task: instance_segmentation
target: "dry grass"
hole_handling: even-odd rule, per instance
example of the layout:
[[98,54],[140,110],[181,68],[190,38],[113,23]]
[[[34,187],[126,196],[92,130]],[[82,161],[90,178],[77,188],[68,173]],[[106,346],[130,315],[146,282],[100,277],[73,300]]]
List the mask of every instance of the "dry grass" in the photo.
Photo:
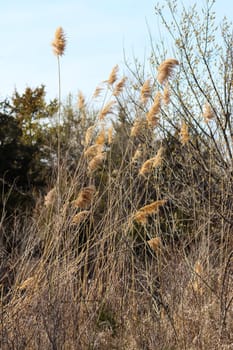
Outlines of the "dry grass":
[[[139,350],[144,349],[190,350],[207,349],[232,349],[233,299],[232,185],[228,173],[223,176],[222,169],[215,160],[212,149],[204,148],[202,160],[202,149],[208,142],[199,135],[201,145],[197,150],[192,147],[194,142],[185,122],[180,129],[175,124],[157,123],[158,114],[163,119],[169,106],[171,91],[166,84],[163,93],[157,92],[150,110],[146,110],[146,104],[153,93],[149,79],[138,92],[143,105],[136,100],[118,100],[125,83],[125,77],[117,83],[117,65],[110,74],[107,87],[116,84],[111,90],[117,101],[103,102],[103,107],[83,130],[80,142],[81,153],[76,159],[74,170],[70,172],[67,159],[61,161],[59,191],[56,186],[46,195],[44,204],[40,197],[32,215],[15,215],[11,229],[14,235],[14,245],[8,257],[3,250],[3,258],[0,267],[0,346],[1,350],[16,349],[62,349],[66,350],[115,349]],[[164,85],[172,76],[178,61],[174,59],[167,59],[158,68],[158,82]],[[111,126],[104,120],[107,114],[113,113],[113,104],[118,112]],[[129,115],[134,109],[128,106],[132,102],[138,117],[130,120]],[[52,208],[58,194],[62,209]],[[77,109],[82,109],[86,102],[81,97]],[[210,109],[206,108],[206,119],[211,119]],[[192,132],[196,131],[190,120],[188,125]],[[61,54],[61,47],[57,46],[57,54]],[[181,147],[189,141],[190,147]],[[94,94],[99,97],[100,89]],[[2,227],[8,224],[2,221]],[[149,128],[151,123],[155,129]]]

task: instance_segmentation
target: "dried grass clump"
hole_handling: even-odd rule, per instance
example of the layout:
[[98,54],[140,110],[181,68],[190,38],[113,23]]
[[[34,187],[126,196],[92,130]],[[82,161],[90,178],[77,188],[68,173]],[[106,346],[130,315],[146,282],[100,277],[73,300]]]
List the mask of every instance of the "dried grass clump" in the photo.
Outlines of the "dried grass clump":
[[152,106],[147,114],[147,117],[148,125],[151,126],[155,127],[158,123],[159,119],[157,116],[160,110],[161,104],[161,93],[159,92],[157,92],[156,96],[155,94],[154,102]]
[[64,53],[66,45],[66,41],[65,34],[62,27],[58,27],[56,30],[54,39],[52,43],[53,50],[55,55],[60,56],[62,56]]
[[156,156],[150,159],[149,159],[143,163],[139,172],[140,175],[144,175],[149,174],[152,170],[152,169],[157,167],[162,164],[162,159],[163,147],[160,147],[160,148],[157,153]]
[[142,103],[146,104],[146,103],[151,95],[151,83],[150,79],[149,79],[145,81],[141,88],[141,95],[140,93]]
[[183,146],[184,145],[188,143],[190,138],[189,136],[188,125],[184,122],[183,122],[181,127],[180,134],[180,140]]
[[206,103],[203,108],[203,116],[205,120],[206,124],[207,123],[212,119],[214,118],[214,112],[211,107],[209,103]]
[[178,65],[179,65],[179,61],[175,59],[171,58],[169,59],[167,59],[160,64],[158,68],[158,72],[157,79],[160,84],[162,84],[168,80],[170,78],[171,78],[174,72],[174,68]]
[[203,266],[199,260],[197,260],[194,266],[194,269],[195,275],[192,282],[191,281],[192,288],[194,291],[196,293],[200,295],[204,294],[203,293],[202,281],[201,280],[203,276],[203,270],[204,272]]
[[114,83],[117,79],[117,74],[119,70],[119,69],[118,65],[115,65],[112,70],[108,79],[107,82],[109,85],[113,85]]
[[127,78],[128,77],[123,77],[116,85],[114,89],[113,94],[114,96],[118,96],[122,91],[125,85]]
[[72,205],[76,208],[86,209],[86,208],[90,207],[91,203],[92,203],[93,197],[96,191],[96,190],[95,186],[90,186],[83,188],[79,193],[77,199],[72,202]]
[[159,252],[158,251],[162,244],[161,239],[160,237],[155,237],[153,238],[148,241],[147,242],[152,250],[155,252]]
[[113,105],[117,102],[113,101],[111,101],[107,103],[100,112],[99,115],[99,119],[102,120],[104,119],[107,114],[109,114],[113,113],[112,109]]
[[44,204],[46,208],[47,206],[47,208],[53,205],[56,199],[57,193],[56,188],[54,188],[50,190],[44,198]]
[[72,219],[72,223],[75,224],[79,224],[83,222],[88,216],[90,213],[91,212],[87,210],[83,210],[85,211],[82,211],[76,214]]
[[159,211],[157,210],[166,203],[166,200],[159,200],[152,203],[141,208],[135,213],[133,217],[134,221],[135,221],[141,224],[145,224],[147,223],[147,219],[149,215],[154,214]]

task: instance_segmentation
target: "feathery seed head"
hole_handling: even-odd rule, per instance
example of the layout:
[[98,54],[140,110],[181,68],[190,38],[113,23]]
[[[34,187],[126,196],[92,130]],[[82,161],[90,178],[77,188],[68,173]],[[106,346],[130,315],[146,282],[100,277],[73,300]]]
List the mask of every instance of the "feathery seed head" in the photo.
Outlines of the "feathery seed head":
[[96,141],[95,139],[95,144],[100,145],[104,145],[105,143],[106,136],[104,127],[97,136]]
[[92,159],[89,163],[88,166],[88,168],[90,172],[94,172],[96,170],[100,167],[101,167],[102,164],[106,157],[106,154],[103,152],[98,154],[93,158]]
[[145,104],[148,100],[151,94],[151,80],[149,79],[145,81],[141,88],[141,99],[142,103],[144,103]]
[[123,77],[116,85],[114,89],[113,94],[114,96],[118,96],[122,91],[125,85],[127,78],[128,77]]
[[95,144],[91,146],[87,148],[87,149],[84,153],[85,158],[86,158],[90,159],[94,157],[100,153],[102,152],[103,148],[103,146],[99,144]]
[[207,123],[212,119],[214,118],[214,113],[209,103],[206,103],[203,108],[203,116],[205,120],[206,124]]
[[168,82],[167,82],[164,89],[163,96],[163,100],[166,106],[167,105],[168,105],[170,101],[170,95],[169,86]]
[[103,88],[99,86],[97,86],[93,94],[93,98],[95,98],[99,97],[100,93],[102,92]]
[[158,251],[161,246],[161,241],[160,237],[155,237],[153,238],[148,241],[147,242],[152,250],[156,252]]
[[161,206],[163,206],[166,202],[166,200],[159,200],[152,203],[141,208],[135,213],[133,217],[134,221],[135,221],[142,224],[146,224],[148,216],[157,212]]
[[83,94],[80,90],[78,93],[78,106],[79,110],[83,110],[85,106],[85,99]]
[[159,92],[157,92],[156,96],[155,94],[154,102],[152,106],[147,114],[147,117],[148,125],[151,126],[155,127],[158,123],[159,119],[157,116],[160,110],[161,104],[161,93]]
[[113,85],[114,83],[117,79],[117,74],[119,69],[118,65],[115,65],[113,68],[107,81],[109,85]]
[[168,80],[170,78],[171,78],[174,72],[174,68],[178,65],[179,65],[179,61],[171,58],[172,59],[167,59],[160,64],[158,68],[158,72],[157,79],[160,84],[162,84]]
[[95,130],[95,126],[90,126],[87,130],[85,136],[85,144],[86,146],[89,145],[92,139],[94,130]]
[[76,224],[77,225],[83,222],[87,217],[90,213],[90,211],[85,210],[83,211],[82,211],[78,213],[74,216],[72,220],[72,224]]
[[96,191],[96,189],[94,186],[90,186],[88,187],[84,187],[79,193],[77,199],[72,202],[72,204],[75,208],[79,208],[84,209],[89,207],[90,206],[93,199],[93,197]]
[[100,120],[103,120],[107,114],[109,114],[113,113],[112,109],[113,105],[117,102],[113,101],[111,101],[107,103],[100,112],[99,117]]
[[188,143],[190,138],[189,137],[189,133],[187,124],[184,122],[183,122],[181,127],[180,134],[180,140],[183,146],[184,145]]
[[55,32],[55,36],[53,42],[52,40],[52,44],[53,50],[55,55],[60,56],[62,56],[64,53],[66,46],[66,39],[64,31],[62,27],[58,27]]
[[56,198],[57,192],[56,193],[56,188],[54,188],[50,190],[44,198],[44,203],[45,207],[49,207],[54,204]]

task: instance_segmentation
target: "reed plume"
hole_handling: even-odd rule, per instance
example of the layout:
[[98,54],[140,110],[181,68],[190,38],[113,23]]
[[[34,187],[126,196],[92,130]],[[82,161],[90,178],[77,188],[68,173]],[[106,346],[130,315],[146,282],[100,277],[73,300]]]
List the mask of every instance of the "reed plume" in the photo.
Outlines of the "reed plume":
[[108,145],[112,144],[113,140],[113,127],[111,127],[113,126],[109,127],[108,132],[108,136],[107,134],[108,138]]
[[161,246],[162,242],[161,243],[161,238],[159,237],[155,237],[153,238],[148,241],[147,242],[150,247],[154,252],[158,252],[158,251]]
[[100,167],[101,167],[102,164],[106,157],[106,154],[102,152],[102,153],[97,154],[94,158],[92,158],[90,162],[88,164],[88,168],[90,172],[94,172],[96,170]]
[[164,89],[163,94],[163,100],[165,105],[168,105],[170,101],[170,93],[169,86],[168,82],[167,82]]
[[190,138],[189,137],[189,133],[187,124],[184,122],[183,122],[181,127],[180,134],[180,140],[183,146],[184,145],[188,143]]
[[93,94],[93,98],[95,98],[99,97],[99,96],[101,93],[103,89],[102,87],[98,86],[97,86]]
[[86,208],[90,207],[91,203],[93,199],[94,193],[95,195],[96,190],[95,186],[91,186],[87,187],[84,187],[79,193],[77,199],[72,202],[72,205],[76,208],[86,209]]
[[136,118],[130,132],[130,136],[133,137],[139,137],[143,132],[144,134],[144,132],[147,127],[147,120],[143,118],[139,117],[141,118],[137,117],[139,118]]
[[105,129],[103,128],[97,136],[95,142],[96,145],[103,145],[105,144],[106,136]]
[[94,157],[98,154],[102,152],[103,146],[99,144],[95,144],[91,146],[87,148],[87,149],[84,153],[84,157],[90,159]]
[[118,96],[122,91],[125,85],[127,78],[128,77],[123,77],[116,85],[114,89],[113,94],[114,96]]
[[149,159],[143,163],[139,172],[140,175],[144,175],[149,174],[152,170],[152,169],[157,167],[162,164],[162,159],[163,147],[160,147],[160,148],[157,153],[155,157]]
[[91,212],[87,210],[83,210],[85,211],[82,211],[76,214],[72,219],[72,223],[77,225],[81,223],[87,218],[90,213]]
[[79,110],[83,110],[85,106],[85,99],[83,94],[80,90],[78,93],[78,106]]
[[53,42],[52,40],[52,45],[54,53],[57,56],[62,56],[64,53],[66,46],[66,39],[64,31],[62,27],[58,27],[55,32],[55,36]]
[[135,221],[142,224],[146,224],[149,215],[157,213],[160,207],[163,206],[166,202],[166,200],[159,200],[152,203],[141,208],[135,213],[133,218],[134,220]]
[[107,114],[109,114],[113,113],[112,109],[113,105],[117,102],[113,101],[111,101],[107,103],[100,112],[99,115],[99,119],[102,120],[104,119]]
[[44,203],[45,207],[49,207],[53,205],[55,201],[57,194],[56,188],[51,189],[45,196],[44,199]]
[[141,95],[140,93],[142,103],[146,104],[146,103],[151,95],[151,83],[150,79],[149,79],[145,81],[141,88]]
[[156,96],[155,94],[154,102],[152,106],[147,114],[147,117],[148,125],[151,126],[155,127],[158,123],[159,119],[157,116],[160,110],[161,104],[161,93],[159,92],[157,92]]
[[94,131],[95,130],[95,126],[90,126],[87,130],[85,134],[85,144],[86,146],[90,144],[92,140]]
[[160,84],[162,84],[167,81],[168,81],[168,79],[172,77],[174,72],[174,68],[178,65],[179,65],[179,61],[175,59],[171,58],[172,59],[167,59],[160,64],[158,68],[158,72],[157,79]]
[[142,153],[141,149],[138,148],[138,150],[137,148],[132,158],[131,162],[133,163],[137,163],[138,160],[142,157]]
[[113,85],[114,83],[117,79],[117,74],[119,69],[118,65],[115,65],[112,70],[108,79],[107,82],[109,85]]
[[207,123],[212,119],[214,118],[214,113],[209,103],[206,103],[203,108],[203,116],[205,120],[206,124]]

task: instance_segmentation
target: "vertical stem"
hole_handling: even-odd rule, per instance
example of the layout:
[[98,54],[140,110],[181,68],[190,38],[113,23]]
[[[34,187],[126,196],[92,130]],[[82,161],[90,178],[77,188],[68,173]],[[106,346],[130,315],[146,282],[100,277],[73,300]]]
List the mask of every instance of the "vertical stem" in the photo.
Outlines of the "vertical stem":
[[61,74],[60,63],[60,59],[59,55],[57,55],[58,69],[58,99],[59,107],[58,112],[57,129],[57,133],[58,137],[57,142],[57,184],[58,204],[58,213],[60,210],[60,202],[61,204],[60,191],[61,181],[60,177],[61,155],[61,135],[60,131],[61,119]]

